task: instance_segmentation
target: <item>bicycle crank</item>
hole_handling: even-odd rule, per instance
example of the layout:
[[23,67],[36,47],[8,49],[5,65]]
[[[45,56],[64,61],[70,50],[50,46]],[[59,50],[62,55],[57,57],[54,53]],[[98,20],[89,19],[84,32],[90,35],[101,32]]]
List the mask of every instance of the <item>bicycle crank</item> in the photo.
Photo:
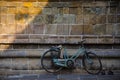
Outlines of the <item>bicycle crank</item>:
[[71,60],[67,60],[66,64],[67,66],[67,68],[74,68],[74,62]]

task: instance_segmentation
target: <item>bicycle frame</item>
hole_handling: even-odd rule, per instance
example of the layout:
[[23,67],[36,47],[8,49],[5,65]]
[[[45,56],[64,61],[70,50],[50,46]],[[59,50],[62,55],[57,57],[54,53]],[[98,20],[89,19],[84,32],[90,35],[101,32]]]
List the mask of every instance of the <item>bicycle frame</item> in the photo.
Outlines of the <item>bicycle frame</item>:
[[79,48],[77,52],[73,55],[70,57],[69,56],[67,53],[66,47],[65,49],[64,47],[63,59],[53,59],[53,61],[56,65],[64,67],[68,67],[67,66],[66,62],[69,60],[76,61],[74,60],[82,54],[85,54],[86,50],[84,47],[80,47],[82,48]]

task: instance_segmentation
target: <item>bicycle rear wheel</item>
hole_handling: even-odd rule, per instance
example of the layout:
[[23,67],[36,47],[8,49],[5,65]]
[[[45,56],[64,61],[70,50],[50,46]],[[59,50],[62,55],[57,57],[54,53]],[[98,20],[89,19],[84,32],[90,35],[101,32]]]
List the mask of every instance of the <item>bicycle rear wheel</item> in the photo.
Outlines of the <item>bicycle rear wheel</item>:
[[84,53],[82,61],[83,63],[84,69],[90,74],[99,74],[102,69],[102,66],[100,58],[95,54],[93,53],[89,52],[85,54]]
[[53,63],[53,59],[57,59],[61,56],[59,56],[59,52],[58,52],[54,50],[53,51],[49,50],[45,52],[41,58],[41,64],[43,68],[44,69],[48,72],[53,73],[59,72],[62,68],[61,66],[58,66]]

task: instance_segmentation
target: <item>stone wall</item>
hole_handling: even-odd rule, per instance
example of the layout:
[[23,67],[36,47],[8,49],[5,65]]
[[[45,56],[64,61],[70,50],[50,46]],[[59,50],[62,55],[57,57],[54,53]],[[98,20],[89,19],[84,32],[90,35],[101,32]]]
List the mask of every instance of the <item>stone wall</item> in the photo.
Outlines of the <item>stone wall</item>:
[[[63,0],[65,1],[60,0],[56,1],[52,0],[28,0],[30,1],[24,0],[4,0],[0,1],[0,69],[19,70],[31,70],[41,69],[40,58],[44,51],[53,45],[56,45],[65,43],[64,46],[66,46],[69,50],[69,54],[73,54],[78,47],[79,46],[74,44],[84,39],[86,39],[85,45],[86,43],[87,48],[91,50],[97,54],[102,57],[103,67],[109,67],[114,64],[115,69],[120,69],[119,59],[120,57],[120,45],[119,47],[120,41],[120,1],[109,0],[105,1],[99,0],[94,1],[85,0],[81,1],[73,0],[75,1],[69,0],[71,1]],[[118,64],[113,63],[118,61]],[[107,58],[110,57],[110,60],[105,58]]]

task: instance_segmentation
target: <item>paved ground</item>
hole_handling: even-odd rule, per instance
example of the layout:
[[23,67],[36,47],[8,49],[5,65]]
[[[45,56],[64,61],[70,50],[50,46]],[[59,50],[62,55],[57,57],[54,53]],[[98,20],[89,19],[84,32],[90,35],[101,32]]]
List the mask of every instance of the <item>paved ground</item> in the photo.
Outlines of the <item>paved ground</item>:
[[16,75],[2,76],[1,75],[0,80],[120,80],[120,75],[119,74],[113,75],[91,75],[87,74],[83,75],[78,73],[74,74],[69,74],[71,73],[67,74],[51,74],[47,73],[49,74],[26,74]]

